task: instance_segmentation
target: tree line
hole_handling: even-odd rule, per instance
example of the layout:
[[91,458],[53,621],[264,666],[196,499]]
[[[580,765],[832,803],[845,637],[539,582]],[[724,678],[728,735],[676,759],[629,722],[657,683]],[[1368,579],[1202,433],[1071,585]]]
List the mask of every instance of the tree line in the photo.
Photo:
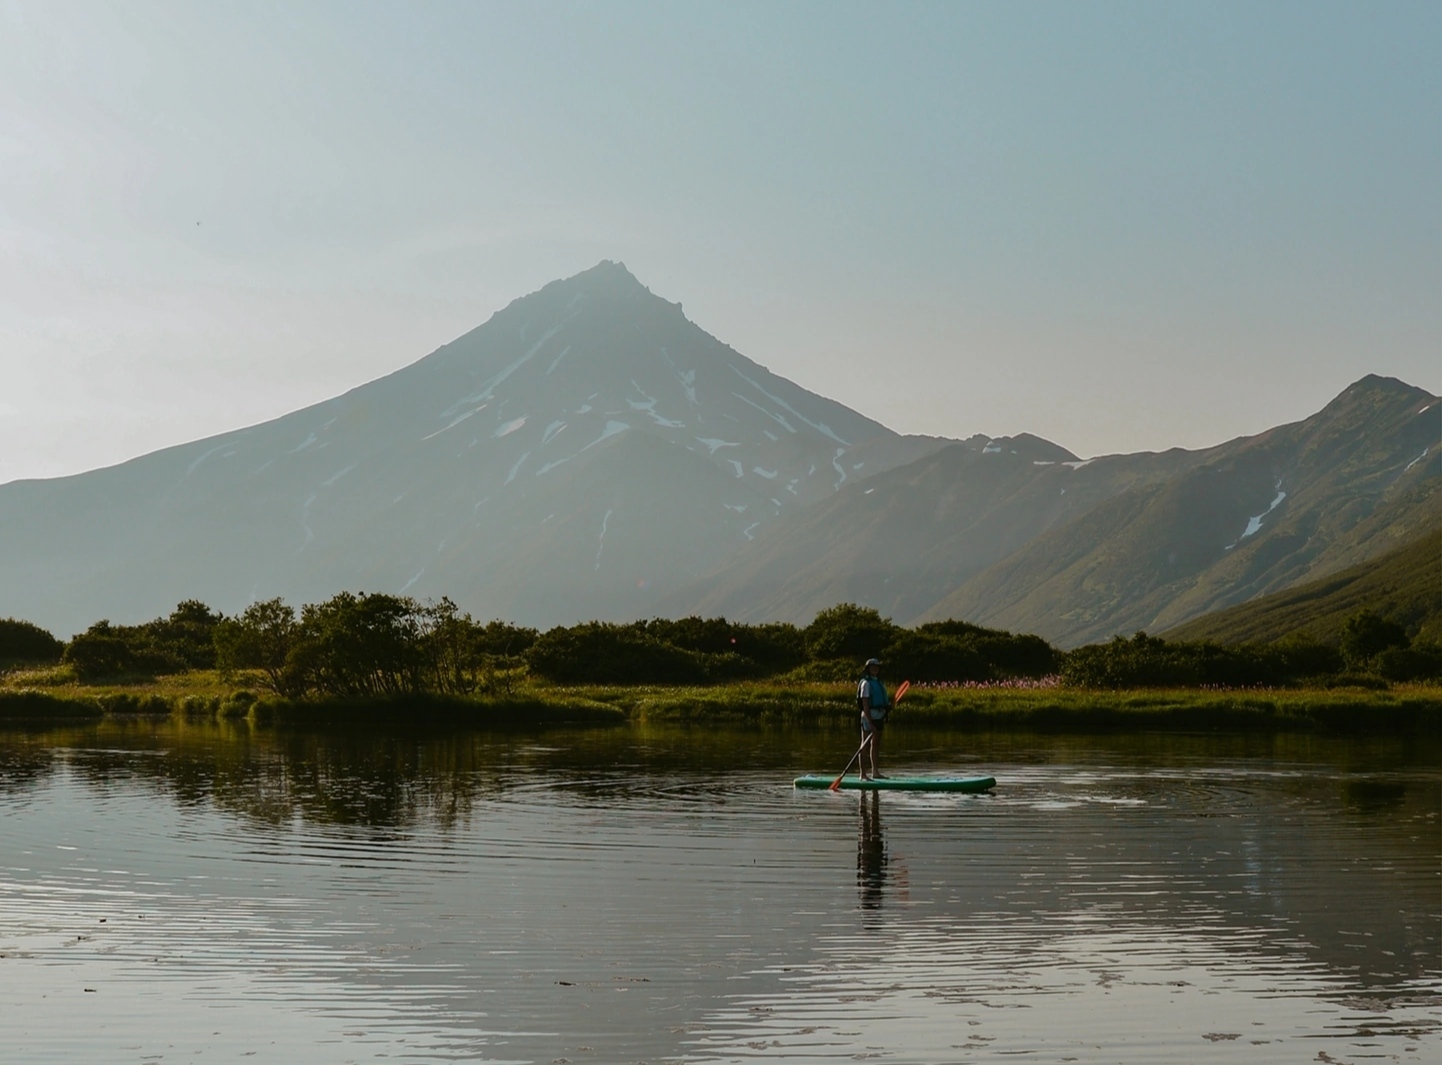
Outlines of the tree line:
[[1143,633],[1062,653],[1041,638],[950,620],[903,628],[871,608],[845,603],[823,610],[808,624],[745,624],[717,618],[649,619],[630,623],[590,622],[540,631],[499,621],[478,622],[447,598],[423,602],[402,595],[347,592],[297,610],[278,598],[256,603],[230,618],[193,599],[180,603],[168,616],[130,627],[101,620],[66,643],[30,622],[0,618],[0,666],[61,662],[85,682],[216,669],[229,678],[244,674],[281,697],[371,697],[431,693],[454,695],[509,688],[525,675],[560,684],[642,684],[695,685],[754,679],[839,680],[854,677],[867,657],[882,658],[887,676],[918,681],[1002,681],[1060,674],[1063,684],[1088,688],[1281,686],[1341,675],[1401,681],[1442,677],[1442,651],[1410,640],[1402,627],[1365,610],[1348,620],[1337,648],[1298,637],[1266,645],[1166,641]]

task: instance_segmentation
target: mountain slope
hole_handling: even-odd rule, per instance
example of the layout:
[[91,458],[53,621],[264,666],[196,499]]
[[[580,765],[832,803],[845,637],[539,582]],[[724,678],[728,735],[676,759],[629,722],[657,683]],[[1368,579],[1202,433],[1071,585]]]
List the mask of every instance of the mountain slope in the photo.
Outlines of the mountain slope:
[[1442,528],[1372,560],[1317,580],[1309,581],[1289,589],[1199,617],[1164,633],[1169,640],[1209,640],[1228,643],[1272,641],[1302,631],[1321,641],[1337,644],[1344,622],[1359,610],[1369,609],[1431,640],[1442,640]]
[[1058,446],[1025,433],[1015,438],[978,438],[950,446],[906,466],[881,473],[781,519],[717,571],[662,601],[666,612],[716,614],[748,620],[777,619],[805,622],[822,608],[845,600],[869,604],[903,622],[927,612],[941,597],[1038,536],[1131,489],[1162,481],[1203,460],[1205,454],[1180,451],[1108,457],[1084,462]]
[[1320,576],[1385,551],[1396,542],[1388,530],[1421,528],[1435,520],[1436,483],[1442,471],[1437,397],[1401,382],[1372,376],[1355,383],[1313,418],[1215,448],[1203,463],[1169,481],[1112,499],[1075,521],[1043,535],[941,599],[926,613],[928,617],[958,616],[986,624],[1038,632],[1067,647],[1104,638],[1116,633],[1171,628],[1201,614]]
[[658,595],[698,576],[782,514],[874,472],[923,456],[946,441],[902,437],[868,418],[780,378],[705,333],[618,264],[606,263],[514,302],[475,330],[395,373],[281,418],[73,477],[0,485],[0,610],[69,633],[102,616],[132,621],[167,611],[180,598],[197,597],[228,611],[269,595],[310,602],[347,587],[452,597],[477,614],[542,625],[593,617],[629,618],[652,613]]

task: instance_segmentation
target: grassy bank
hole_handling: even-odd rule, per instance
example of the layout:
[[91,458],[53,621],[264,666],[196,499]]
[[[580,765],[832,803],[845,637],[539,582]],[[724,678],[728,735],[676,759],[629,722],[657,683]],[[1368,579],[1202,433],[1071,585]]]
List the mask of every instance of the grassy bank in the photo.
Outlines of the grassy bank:
[[[1382,690],[1354,688],[1235,691],[1166,690],[1094,691],[1062,688],[911,690],[895,712],[893,724],[966,730],[1082,731],[1195,730],[1375,731],[1389,733],[1442,732],[1442,686],[1398,685]],[[702,688],[583,688],[588,698],[616,705],[640,720],[697,722],[757,720],[768,724],[853,726],[850,685],[819,684],[780,686],[757,684]]]
[[[195,672],[134,684],[80,685],[60,670],[10,674],[0,680],[0,721],[87,720],[126,715],[177,715],[202,718],[245,718],[258,725],[285,726],[430,722],[488,728],[566,724],[674,723],[852,728],[854,715],[850,684],[755,682],[703,687],[661,686],[558,686],[524,682],[508,692],[474,696],[357,700],[287,700],[266,696],[256,686],[224,681],[213,672]],[[1315,731],[1399,734],[1442,734],[1442,685],[1395,685],[1381,689],[1352,688],[1207,691],[1193,689],[1101,691],[1062,688],[912,689],[897,711],[894,725],[963,730],[1074,732],[1185,731]]]

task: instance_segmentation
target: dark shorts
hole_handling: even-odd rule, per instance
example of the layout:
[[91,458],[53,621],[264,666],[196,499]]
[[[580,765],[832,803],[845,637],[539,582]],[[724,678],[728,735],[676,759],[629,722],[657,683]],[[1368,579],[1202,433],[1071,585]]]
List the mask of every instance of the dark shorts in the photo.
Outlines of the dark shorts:
[[861,728],[863,736],[867,735],[873,732],[879,735],[883,732],[885,724],[884,720],[879,721],[873,720],[868,717],[861,718]]

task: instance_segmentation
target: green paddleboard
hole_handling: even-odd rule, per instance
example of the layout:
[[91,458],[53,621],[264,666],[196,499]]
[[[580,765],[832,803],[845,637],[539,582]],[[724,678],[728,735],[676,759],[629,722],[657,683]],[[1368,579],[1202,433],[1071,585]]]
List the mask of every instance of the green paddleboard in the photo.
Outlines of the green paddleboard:
[[[996,787],[995,777],[890,777],[883,779],[864,780],[855,776],[846,776],[841,781],[839,788],[849,790],[892,790],[915,791],[984,792]],[[793,785],[798,788],[827,789],[836,778],[811,775],[796,777]]]

